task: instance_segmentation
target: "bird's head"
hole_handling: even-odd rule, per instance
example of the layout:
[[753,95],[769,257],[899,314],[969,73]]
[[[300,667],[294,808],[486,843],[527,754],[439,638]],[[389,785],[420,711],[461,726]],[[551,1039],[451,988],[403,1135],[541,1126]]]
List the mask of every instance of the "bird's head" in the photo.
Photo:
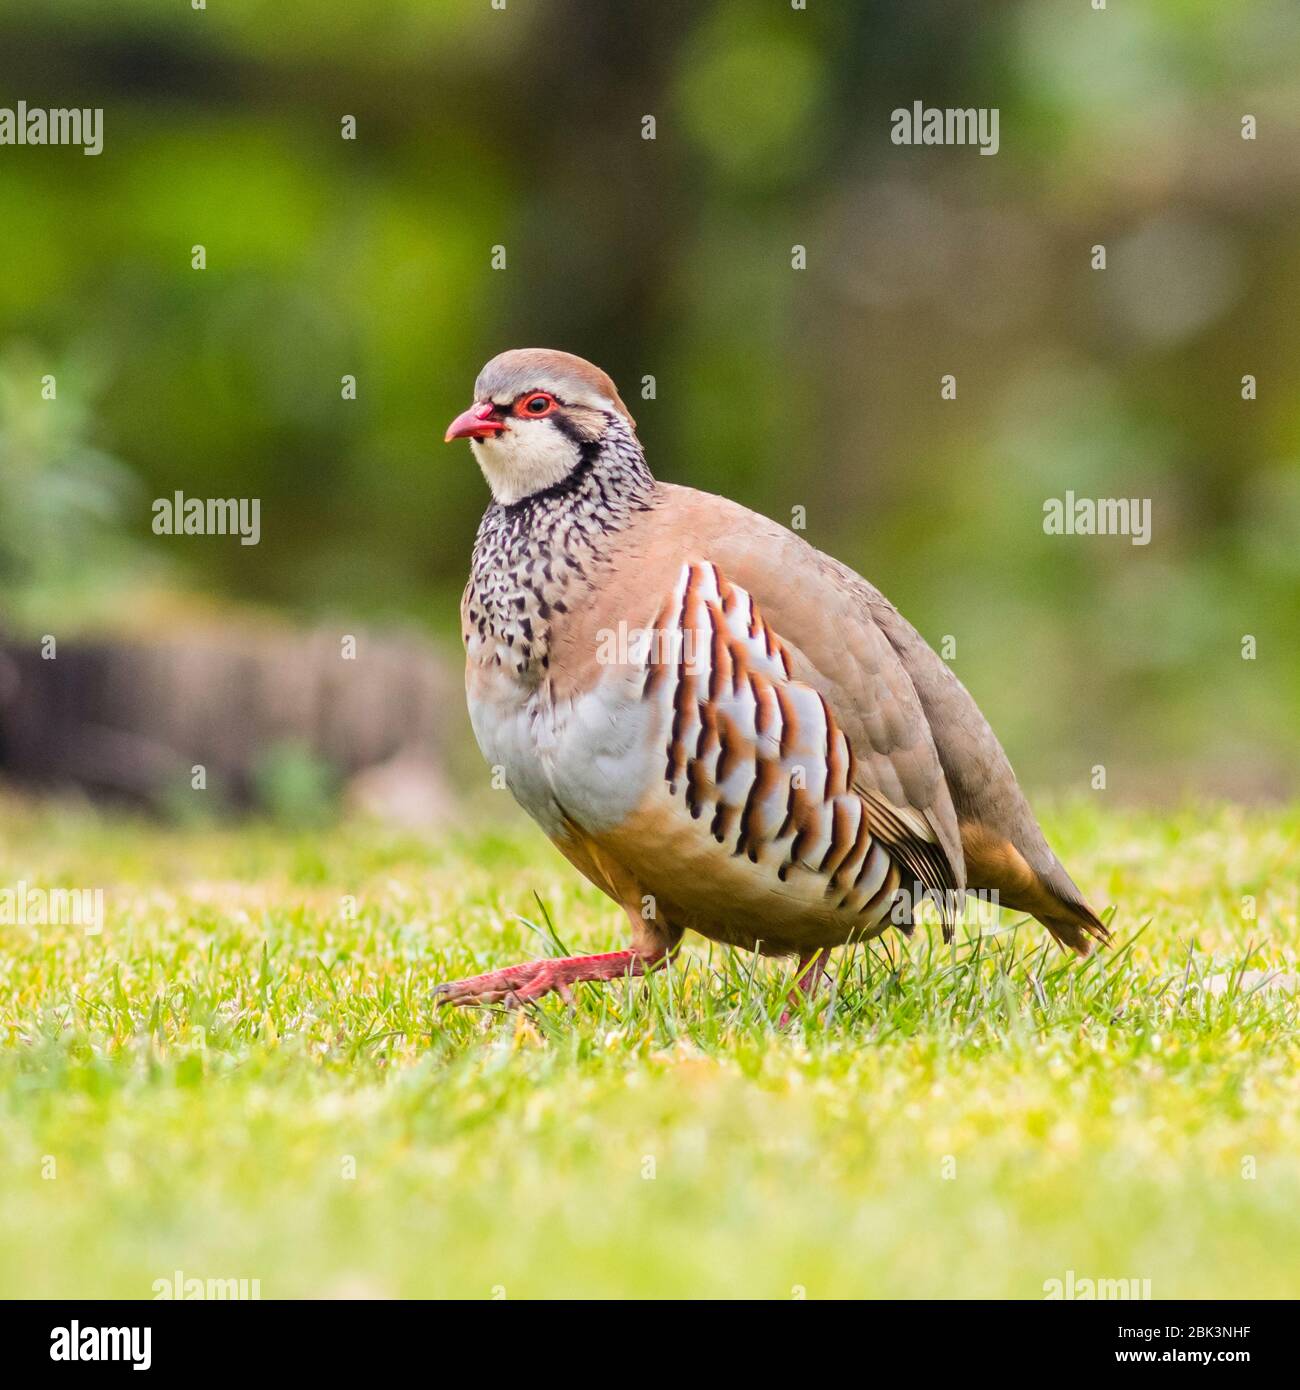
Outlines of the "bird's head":
[[561,483],[591,461],[612,437],[635,442],[635,424],[611,379],[597,367],[577,356],[550,349],[517,349],[498,354],[484,366],[474,386],[474,404],[451,423],[445,435],[446,442],[466,437],[497,501],[507,506]]

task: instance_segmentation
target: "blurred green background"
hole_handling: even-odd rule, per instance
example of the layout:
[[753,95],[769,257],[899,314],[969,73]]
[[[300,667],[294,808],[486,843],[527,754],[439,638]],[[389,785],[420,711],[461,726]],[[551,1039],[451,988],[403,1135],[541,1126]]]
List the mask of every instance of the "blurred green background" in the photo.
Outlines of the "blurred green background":
[[[956,638],[953,661],[1029,783],[1085,792],[1099,762],[1116,796],[1169,801],[1193,789],[1253,799],[1291,794],[1300,768],[1300,235],[1300,6],[1169,0],[887,4],[632,0],[370,0],[214,0],[201,12],[182,0],[46,0],[0,9],[0,105],[103,106],[105,150],[0,147],[0,619],[12,636],[177,629],[199,612],[280,613],[296,622],[419,623],[454,653],[456,607],[486,489],[465,448],[440,444],[485,358],[508,346],[559,346],[598,361],[623,387],[658,477],[727,494],[784,522],[806,507],[808,537],[875,581],[935,645]],[[173,493],[262,499],[262,544],[152,535],[151,500]],[[1001,152],[891,145],[890,111],[914,103],[1000,108]],[[1066,494],[1152,498],[1153,542],[1044,535],[1043,501]],[[1258,400],[1241,400],[1244,374],[1258,377]],[[1242,115],[1258,118],[1258,139],[1241,139]],[[939,398],[945,373],[958,380],[957,400]]]

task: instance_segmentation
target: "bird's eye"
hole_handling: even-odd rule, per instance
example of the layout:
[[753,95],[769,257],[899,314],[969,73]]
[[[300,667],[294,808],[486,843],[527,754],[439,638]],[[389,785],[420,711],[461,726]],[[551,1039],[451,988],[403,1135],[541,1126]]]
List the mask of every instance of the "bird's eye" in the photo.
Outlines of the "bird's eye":
[[517,406],[517,412],[522,415],[537,418],[549,414],[556,406],[555,398],[546,392],[536,392],[522,399]]

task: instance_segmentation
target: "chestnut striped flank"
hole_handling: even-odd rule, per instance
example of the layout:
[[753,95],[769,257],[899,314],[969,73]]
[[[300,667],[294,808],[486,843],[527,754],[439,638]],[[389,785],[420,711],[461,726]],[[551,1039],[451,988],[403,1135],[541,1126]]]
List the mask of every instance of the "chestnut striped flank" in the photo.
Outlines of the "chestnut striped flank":
[[[672,598],[661,613],[672,626],[648,654],[643,697],[661,701],[665,709],[667,794],[733,858],[746,858],[776,891],[804,899],[811,909],[847,914],[869,926],[884,917],[899,890],[916,884],[935,893],[955,887],[951,869],[926,817],[911,808],[900,808],[858,780],[858,761],[825,696],[792,676],[792,652],[765,620],[749,593],[728,581],[715,564],[696,562],[684,566]],[[948,917],[946,893],[940,905]]]

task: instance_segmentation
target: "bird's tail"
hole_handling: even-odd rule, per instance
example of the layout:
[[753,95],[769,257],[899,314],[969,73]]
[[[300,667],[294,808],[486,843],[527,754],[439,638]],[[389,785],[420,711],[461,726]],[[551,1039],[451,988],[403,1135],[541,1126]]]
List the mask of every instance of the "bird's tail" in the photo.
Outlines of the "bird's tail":
[[1075,952],[1082,957],[1089,956],[1095,941],[1107,946],[1112,938],[1109,930],[1096,914],[1081,898],[1069,899],[1053,894],[1055,900],[1050,909],[1041,908],[1034,913],[1059,944]]
[[1033,821],[1028,822],[1037,842],[1030,847],[1038,868],[1008,839],[975,821],[963,823],[961,828],[968,883],[973,887],[993,889],[1004,907],[1032,915],[1046,927],[1058,943],[1084,957],[1091,952],[1094,942],[1109,943],[1109,930],[1087,903],[1060,861],[1049,849]]

